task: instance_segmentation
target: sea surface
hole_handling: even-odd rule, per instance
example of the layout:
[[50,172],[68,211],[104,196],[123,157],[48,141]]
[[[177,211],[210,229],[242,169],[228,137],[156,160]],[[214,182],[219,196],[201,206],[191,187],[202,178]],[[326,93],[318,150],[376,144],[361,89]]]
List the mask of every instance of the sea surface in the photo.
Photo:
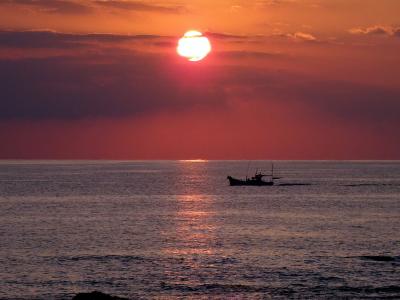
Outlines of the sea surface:
[[116,296],[138,299],[280,299],[387,298],[400,299],[400,161],[341,162],[331,161],[275,161],[275,175],[282,176],[273,187],[230,187],[225,176],[245,177],[248,169],[254,174],[256,168],[270,169],[269,161],[228,161],[0,161],[0,299],[70,299],[77,293],[97,290]]

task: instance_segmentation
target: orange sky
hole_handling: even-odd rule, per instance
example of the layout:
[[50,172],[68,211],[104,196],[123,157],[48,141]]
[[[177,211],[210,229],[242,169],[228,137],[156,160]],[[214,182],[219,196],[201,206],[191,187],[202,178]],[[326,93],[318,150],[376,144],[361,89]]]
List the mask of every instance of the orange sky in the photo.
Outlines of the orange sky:
[[[229,159],[400,159],[400,139],[397,132],[400,127],[400,2],[396,0],[300,0],[212,1],[204,0],[182,1],[129,1],[5,0],[0,2],[0,143],[0,158],[93,158],[116,159],[188,159],[192,158]],[[204,61],[190,63],[177,56],[175,50],[177,39],[188,29],[202,30],[211,40],[213,51]]]

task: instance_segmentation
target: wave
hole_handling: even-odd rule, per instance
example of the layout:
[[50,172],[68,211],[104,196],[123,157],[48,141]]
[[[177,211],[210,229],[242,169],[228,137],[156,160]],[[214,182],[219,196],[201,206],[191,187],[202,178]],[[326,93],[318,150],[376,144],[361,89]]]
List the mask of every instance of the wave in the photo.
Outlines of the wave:
[[399,186],[399,184],[387,183],[357,183],[353,184],[345,184],[342,186],[351,187],[368,186]]
[[316,296],[343,297],[347,297],[357,295],[371,296],[378,295],[386,297],[400,296],[400,286],[394,285],[376,287],[370,286],[329,286],[324,285],[309,287],[302,285],[298,286],[284,287],[262,286],[238,284],[205,284],[192,286],[183,284],[168,284],[162,281],[161,286],[162,290],[167,291],[174,291],[182,293],[194,293],[198,295],[234,294],[238,295],[242,294],[259,294],[268,295],[272,297],[276,296],[285,297],[289,297],[312,298]]
[[177,284],[169,284],[162,282],[160,287],[164,290],[173,290],[181,292],[193,292],[203,294],[213,293],[214,294],[222,294],[233,293],[237,294],[254,293],[288,295],[295,293],[295,290],[288,288],[280,288],[265,286],[250,285],[238,284],[220,284],[214,283],[198,285],[192,286],[193,285]]
[[310,183],[280,183],[282,184],[278,184],[278,186],[309,186],[313,184]]
[[80,256],[67,256],[57,257],[55,258],[56,260],[61,262],[68,261],[106,261],[115,260],[127,262],[130,261],[142,261],[146,260],[146,258],[138,256],[124,255],[84,255]]
[[375,261],[380,262],[391,262],[400,261],[400,256],[394,256],[374,255],[366,255],[364,256],[360,256],[360,259],[365,260]]
[[338,290],[343,292],[347,292],[361,294],[394,294],[399,295],[400,291],[400,286],[396,286],[390,285],[392,286],[373,287],[369,286],[359,287],[352,287],[346,286],[335,288]]

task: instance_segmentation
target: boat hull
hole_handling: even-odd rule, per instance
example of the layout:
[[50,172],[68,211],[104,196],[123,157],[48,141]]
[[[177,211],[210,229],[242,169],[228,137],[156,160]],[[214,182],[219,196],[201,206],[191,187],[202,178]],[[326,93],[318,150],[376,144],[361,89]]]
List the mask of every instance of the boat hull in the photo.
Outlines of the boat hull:
[[270,186],[274,185],[274,182],[272,181],[268,181],[249,179],[243,180],[234,178],[230,176],[226,177],[229,181],[230,186]]

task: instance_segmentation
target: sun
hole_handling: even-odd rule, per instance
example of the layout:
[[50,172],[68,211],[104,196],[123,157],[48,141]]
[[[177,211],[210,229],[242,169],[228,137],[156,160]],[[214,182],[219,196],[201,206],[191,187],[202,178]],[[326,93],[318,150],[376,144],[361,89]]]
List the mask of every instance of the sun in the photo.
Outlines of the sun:
[[211,44],[208,38],[204,36],[201,32],[192,30],[185,33],[183,37],[178,41],[177,52],[179,55],[186,58],[190,61],[199,61],[205,58],[211,51]]

